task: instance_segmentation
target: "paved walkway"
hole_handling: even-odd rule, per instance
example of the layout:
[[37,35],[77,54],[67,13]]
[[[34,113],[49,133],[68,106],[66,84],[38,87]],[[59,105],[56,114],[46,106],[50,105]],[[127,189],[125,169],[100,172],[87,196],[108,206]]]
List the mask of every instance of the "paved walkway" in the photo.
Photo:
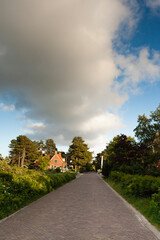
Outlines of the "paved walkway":
[[63,239],[68,240],[155,240],[157,239],[154,234],[140,223],[135,215],[135,213],[125,206],[124,202],[109,188],[97,174],[93,173],[83,175],[77,179],[48,194],[40,199],[32,203],[17,213],[8,218],[4,221],[0,222],[0,240],[59,240]]

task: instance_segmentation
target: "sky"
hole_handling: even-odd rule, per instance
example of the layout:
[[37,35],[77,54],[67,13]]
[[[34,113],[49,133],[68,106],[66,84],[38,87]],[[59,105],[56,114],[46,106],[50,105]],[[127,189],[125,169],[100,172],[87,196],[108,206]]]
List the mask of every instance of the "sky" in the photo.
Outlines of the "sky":
[[0,0],[0,133],[1,137],[0,144],[0,153],[4,156],[8,156],[10,141],[20,135],[25,135],[31,139],[36,140],[53,138],[59,151],[66,151],[74,136],[81,136],[95,154],[103,150],[115,135],[123,133],[134,137],[133,129],[137,126],[137,119],[139,114],[148,114],[157,108],[160,102],[160,25],[160,0],[71,0],[62,0],[56,1],[44,0]]

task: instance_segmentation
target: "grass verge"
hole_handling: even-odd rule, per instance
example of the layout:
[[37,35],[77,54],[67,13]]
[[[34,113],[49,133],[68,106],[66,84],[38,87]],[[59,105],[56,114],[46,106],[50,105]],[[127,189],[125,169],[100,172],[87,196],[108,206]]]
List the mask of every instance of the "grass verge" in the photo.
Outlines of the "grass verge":
[[114,182],[113,180],[104,177],[104,180],[117,192],[128,202],[134,207],[142,214],[146,217],[147,220],[159,230],[160,230],[160,223],[158,219],[156,217],[151,206],[151,198],[149,197],[137,197],[133,195],[127,194],[126,193],[125,189],[123,189],[120,183]]

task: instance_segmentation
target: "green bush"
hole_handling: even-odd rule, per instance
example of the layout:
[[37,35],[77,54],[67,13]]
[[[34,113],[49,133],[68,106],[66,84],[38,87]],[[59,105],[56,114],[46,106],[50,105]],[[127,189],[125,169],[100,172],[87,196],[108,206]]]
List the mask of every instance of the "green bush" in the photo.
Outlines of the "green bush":
[[153,211],[158,220],[160,220],[160,188],[159,191],[156,195],[156,193],[152,195],[152,199],[151,204]]
[[156,177],[145,175],[147,176],[143,176],[135,175],[125,174],[121,172],[115,172],[115,171],[110,173],[110,179],[116,182],[120,182],[121,186],[126,189],[126,193],[135,195],[136,196],[142,196],[147,197],[145,196],[150,196],[155,193],[158,193],[158,190],[160,186],[160,177]]
[[12,170],[11,166],[10,166],[6,160],[1,160],[0,163],[0,172],[4,172],[7,171],[8,172]]
[[111,172],[112,166],[107,163],[109,162],[105,161],[104,162],[102,170],[102,174],[106,177],[110,177],[109,176]]
[[39,171],[17,167],[11,167],[6,165],[1,167],[0,163],[0,219],[1,219],[15,211],[24,206],[30,202],[38,198],[69,181],[75,178],[75,173],[65,172],[67,173],[55,173],[54,175],[52,171]]
[[57,167],[55,170],[56,173],[60,173],[61,171],[60,167]]
[[156,177],[145,175],[147,176],[133,175],[127,174],[120,172],[113,171],[110,175],[109,179],[118,185],[119,185],[125,195],[125,196],[129,197],[129,198],[134,196],[135,198],[140,199],[148,199],[149,203],[149,208],[154,212],[153,217],[157,221],[159,222],[160,218],[160,177]]

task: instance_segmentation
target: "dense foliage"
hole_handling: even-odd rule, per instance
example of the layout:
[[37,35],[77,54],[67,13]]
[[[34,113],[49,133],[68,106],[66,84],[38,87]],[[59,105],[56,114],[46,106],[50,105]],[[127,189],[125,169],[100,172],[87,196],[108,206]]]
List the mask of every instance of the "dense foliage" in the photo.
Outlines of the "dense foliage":
[[49,156],[41,156],[43,155],[39,156],[37,160],[36,159],[34,167],[36,170],[36,168],[42,170],[44,170],[48,168],[50,159]]
[[75,178],[75,174],[67,172],[65,173],[59,173],[53,174],[53,171],[41,171],[31,170],[23,168],[17,167],[12,167],[5,161],[0,161],[0,218],[3,218],[8,215],[29,203],[30,202],[40,197],[67,182]]
[[159,221],[160,219],[160,177],[146,176],[135,175],[125,174],[122,172],[112,171],[114,172],[111,172],[109,179],[121,185],[122,188],[126,195],[133,195],[137,197],[150,198],[150,206],[154,212],[155,216]]
[[160,184],[160,177],[156,177],[145,175],[146,176],[135,175],[125,174],[121,172],[113,171],[110,175],[110,179],[116,181],[114,182],[119,182],[123,185],[121,186],[126,189],[126,192],[132,194],[136,196],[150,196],[155,193],[158,193]]
[[56,145],[53,139],[47,139],[45,144],[44,147],[45,153],[51,158],[54,154],[56,149]]
[[69,149],[69,153],[68,155],[70,159],[70,161],[75,168],[80,168],[86,170],[90,168],[91,166],[90,164],[92,160],[92,154],[89,150],[88,146],[87,145],[81,137],[74,137],[71,144]]
[[15,139],[11,140],[11,142],[9,146],[11,148],[10,153],[10,158],[13,165],[15,164],[22,167],[25,165],[30,166],[28,165],[33,165],[34,161],[38,158],[39,153],[38,150],[37,145],[36,143],[32,141],[28,138],[26,136],[20,135]]
[[103,156],[104,161],[102,173],[107,177],[109,176],[110,172],[116,170],[131,174],[147,175],[160,176],[160,104],[157,109],[153,113],[152,111],[148,118],[144,115],[139,115],[138,120],[138,126],[134,129],[135,135],[139,141],[136,143],[135,139],[122,134],[115,137],[110,142],[102,152],[97,154],[96,160],[94,162],[96,169],[100,169],[101,156]]
[[12,165],[17,165],[22,167],[25,165],[30,168],[34,168],[35,161],[36,161],[39,159],[44,162],[42,158],[42,156],[44,156],[50,158],[54,155],[56,148],[56,146],[53,139],[47,139],[45,143],[44,144],[43,140],[37,141],[33,141],[31,140],[27,137],[23,135],[19,135],[16,139],[12,139],[10,144],[9,146],[11,150],[10,151],[10,158]]
[[149,175],[160,176],[160,169],[157,167],[159,162],[160,157],[159,153],[155,152],[150,148],[148,147],[143,143],[137,143],[132,139],[122,134],[123,135],[117,135],[110,143],[107,147],[105,151],[106,156],[104,159],[103,171],[103,175],[108,176],[111,170],[117,170],[122,171],[126,173],[132,174]]
[[145,114],[141,115],[138,116],[138,126],[134,129],[135,133],[135,136],[142,142],[149,146],[153,148],[153,151],[160,152],[160,141],[159,137],[160,131],[160,104],[155,111],[151,111],[151,113],[148,118]]

